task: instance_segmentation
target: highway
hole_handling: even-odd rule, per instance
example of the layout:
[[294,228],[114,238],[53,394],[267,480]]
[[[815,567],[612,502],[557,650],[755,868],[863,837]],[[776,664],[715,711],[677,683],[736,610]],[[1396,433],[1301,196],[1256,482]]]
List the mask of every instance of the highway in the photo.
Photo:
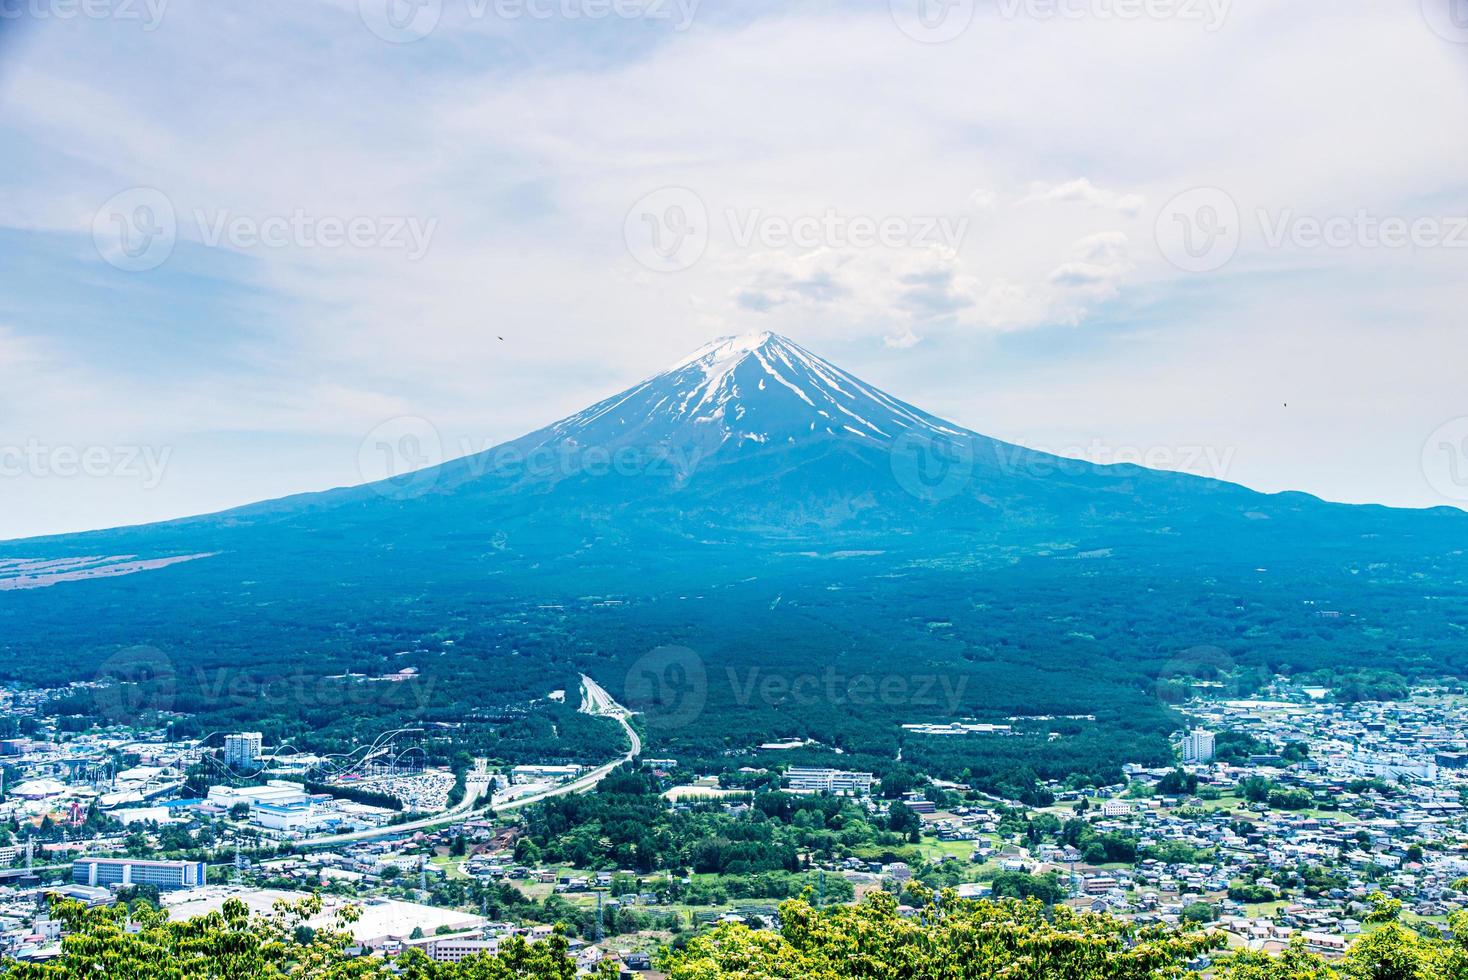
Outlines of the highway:
[[[615,760],[586,773],[574,780],[543,792],[495,805],[496,814],[514,811],[554,797],[590,791],[618,766],[641,754],[641,739],[630,723],[631,712],[612,698],[608,692],[588,676],[582,674],[582,713],[614,718],[623,727],[629,739],[630,751]],[[475,816],[474,806],[489,784],[490,776],[483,766],[484,760],[476,760],[476,769],[466,777],[465,799],[452,810],[410,822],[350,833],[305,838],[295,842],[299,849],[310,849],[371,840],[390,838],[465,822]]]

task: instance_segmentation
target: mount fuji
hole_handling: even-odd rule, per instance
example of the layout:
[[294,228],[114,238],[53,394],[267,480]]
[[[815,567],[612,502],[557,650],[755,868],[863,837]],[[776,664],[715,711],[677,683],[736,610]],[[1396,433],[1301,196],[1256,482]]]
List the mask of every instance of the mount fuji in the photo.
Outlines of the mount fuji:
[[543,570],[612,549],[635,547],[635,562],[654,568],[689,546],[744,556],[801,547],[962,556],[966,563],[1004,562],[1031,553],[1103,553],[1124,560],[1260,566],[1266,560],[1296,562],[1320,549],[1431,555],[1461,540],[1468,518],[1453,509],[1419,512],[1330,504],[1301,493],[1261,494],[1230,483],[1132,465],[1101,465],[1041,453],[985,436],[894,398],[784,337],[765,332],[714,340],[652,377],[551,425],[493,449],[365,485],[283,498],[216,514],[144,526],[0,544],[0,590],[68,582],[62,592],[88,598],[71,579],[110,579],[142,573],[161,584],[184,564],[230,565],[245,557],[298,571],[335,560],[370,569],[374,557],[433,556],[434,575],[483,558],[485,542],[511,543],[487,553],[501,560],[509,550]]
[[851,437],[886,446],[905,432],[921,432],[936,438],[963,436],[964,430],[895,399],[784,338],[767,332],[715,340],[657,375],[549,428],[553,438],[587,444],[692,444],[708,452],[751,443],[760,446],[787,444],[810,438]]
[[[491,450],[366,485],[307,494],[160,524],[0,544],[0,680],[68,684],[139,644],[161,651],[174,669],[169,699],[207,731],[233,724],[259,730],[254,702],[222,708],[206,669],[247,672],[246,690],[293,671],[347,678],[409,666],[438,684],[419,712],[471,731],[484,702],[532,701],[584,671],[621,696],[648,650],[668,643],[696,652],[704,720],[652,736],[649,745],[712,761],[776,738],[811,739],[877,765],[898,751],[902,723],[959,716],[1096,715],[1088,753],[1160,761],[1175,717],[1155,695],[1168,671],[1243,678],[1308,672],[1325,684],[1367,668],[1425,676],[1468,671],[1468,644],[1455,624],[1468,621],[1468,514],[1331,504],[1302,493],[1261,494],[1234,484],[1129,465],[1105,466],[1048,455],[982,435],[889,395],[783,337],[763,333],[713,341],[665,370],[580,412]],[[751,698],[737,671],[796,673],[813,669],[914,670],[963,685],[961,703],[877,705],[858,713],[839,700],[793,706],[787,699]],[[357,722],[289,700],[269,703],[279,733]],[[1025,751],[1064,770],[1073,743],[1040,741]],[[976,765],[971,758],[934,767],[953,774]]]

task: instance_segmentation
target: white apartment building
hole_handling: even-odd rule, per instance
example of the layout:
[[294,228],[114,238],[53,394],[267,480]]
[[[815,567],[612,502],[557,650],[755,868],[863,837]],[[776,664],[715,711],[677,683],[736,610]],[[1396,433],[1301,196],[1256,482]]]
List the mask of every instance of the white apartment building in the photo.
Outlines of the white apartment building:
[[237,768],[252,768],[261,755],[263,746],[263,737],[261,732],[228,733],[224,737],[224,760],[227,765]]
[[1194,729],[1184,735],[1182,742],[1182,755],[1184,763],[1205,763],[1213,760],[1215,753],[1215,734],[1201,729]]

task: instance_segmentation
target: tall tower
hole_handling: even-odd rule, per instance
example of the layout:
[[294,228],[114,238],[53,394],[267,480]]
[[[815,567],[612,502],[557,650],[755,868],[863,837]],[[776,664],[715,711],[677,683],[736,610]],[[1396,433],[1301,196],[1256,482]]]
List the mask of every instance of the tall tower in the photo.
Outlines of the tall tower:
[[1215,752],[1215,737],[1213,733],[1200,729],[1193,729],[1184,736],[1182,744],[1182,756],[1184,762],[1197,763],[1205,763],[1213,760]]

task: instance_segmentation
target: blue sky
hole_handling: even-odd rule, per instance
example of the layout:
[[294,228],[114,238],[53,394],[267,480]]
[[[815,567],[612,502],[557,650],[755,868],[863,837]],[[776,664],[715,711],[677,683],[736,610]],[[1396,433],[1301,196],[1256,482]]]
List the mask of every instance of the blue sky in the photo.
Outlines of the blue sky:
[[[402,43],[426,27],[401,0],[268,0],[243,6],[182,0],[108,0],[98,16],[66,16],[66,0],[28,0],[0,22],[0,147],[9,171],[0,206],[0,539],[160,519],[381,476],[362,447],[384,426],[429,424],[445,456],[487,447],[582,408],[720,335],[774,329],[907,400],[985,433],[1056,452],[1193,470],[1267,490],[1303,489],[1331,499],[1422,506],[1468,503],[1468,402],[1463,393],[1468,245],[1454,234],[1468,218],[1468,38],[1444,0],[1350,0],[1316,8],[1283,0],[1159,0],[1133,18],[1125,0],[724,3],[702,0],[426,0],[432,31]],[[130,259],[121,235],[166,217],[172,247]],[[1375,245],[1360,220],[1421,226],[1423,240],[1394,248]],[[1229,231],[1192,260],[1178,250],[1219,221]],[[1346,229],[1338,242],[1312,240],[1312,221]]]

